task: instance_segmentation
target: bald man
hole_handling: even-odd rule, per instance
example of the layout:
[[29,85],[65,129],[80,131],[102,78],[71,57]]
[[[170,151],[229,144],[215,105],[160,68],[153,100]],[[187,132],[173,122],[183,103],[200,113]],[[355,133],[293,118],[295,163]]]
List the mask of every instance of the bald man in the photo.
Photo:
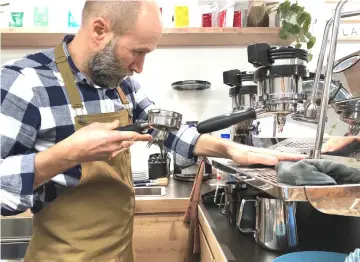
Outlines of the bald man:
[[[153,136],[115,130],[120,127],[148,117],[148,112],[154,105],[131,75],[142,72],[146,54],[155,49],[162,33],[162,26],[158,6],[152,1],[87,1],[84,7],[81,27],[76,35],[67,35],[56,47],[5,63],[1,70],[1,160],[0,164],[2,201],[1,206],[2,215],[9,216],[21,213],[30,208],[34,214],[33,235],[24,261],[123,261],[130,262],[134,261],[132,242],[134,207],[134,193],[128,146],[135,141],[149,141]],[[268,150],[244,146],[207,135],[199,135],[195,128],[184,126],[177,132],[170,133],[164,145],[177,156],[176,162],[183,168],[195,164],[198,156],[224,157],[244,165],[257,163],[272,165],[283,159],[303,159],[301,155],[287,155]]]

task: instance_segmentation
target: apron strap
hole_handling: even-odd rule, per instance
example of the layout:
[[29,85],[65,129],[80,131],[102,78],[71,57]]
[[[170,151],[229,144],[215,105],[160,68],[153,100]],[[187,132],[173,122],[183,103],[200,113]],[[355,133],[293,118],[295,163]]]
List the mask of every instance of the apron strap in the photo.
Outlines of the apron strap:
[[[63,79],[65,87],[67,90],[72,108],[75,109],[83,109],[82,101],[79,90],[77,88],[75,79],[71,69],[69,65],[68,60],[63,49],[62,43],[55,48],[55,61],[59,69],[59,71]],[[129,115],[129,119],[133,118],[129,107],[129,102],[125,94],[121,88],[117,87],[116,89],[119,95],[121,101],[124,105]]]
[[122,87],[117,87],[116,89],[119,95],[121,101],[125,106],[125,104],[129,104],[128,100],[125,94],[121,88]]
[[122,87],[117,87],[116,89],[119,95],[121,101],[125,107],[128,113],[129,117],[129,119],[132,119],[132,115],[131,110],[129,104],[129,102],[125,94],[121,88]]
[[55,49],[55,61],[62,77],[64,82],[64,85],[67,90],[72,108],[75,109],[82,109],[83,107],[82,102],[79,91],[78,91],[75,80],[74,76],[70,67],[62,45],[63,44],[59,44]]

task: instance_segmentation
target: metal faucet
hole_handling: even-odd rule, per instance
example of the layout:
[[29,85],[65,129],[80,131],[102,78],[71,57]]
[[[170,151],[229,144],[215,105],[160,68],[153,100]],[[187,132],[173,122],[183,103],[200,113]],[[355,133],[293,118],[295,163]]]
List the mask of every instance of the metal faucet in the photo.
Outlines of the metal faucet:
[[317,108],[315,102],[316,95],[320,77],[321,71],[323,64],[330,27],[332,27],[332,33],[330,41],[330,47],[328,59],[328,62],[325,73],[325,80],[323,93],[323,97],[321,101],[321,105],[319,122],[317,128],[315,146],[313,151],[311,157],[315,159],[319,159],[321,155],[321,148],[323,140],[328,105],[330,93],[330,88],[332,77],[336,51],[338,34],[340,21],[340,18],[350,17],[360,15],[360,10],[356,11],[341,13],[342,8],[349,0],[341,0],[337,5],[335,12],[334,17],[327,22],[322,43],[321,50],[319,55],[317,67],[314,84],[314,88],[312,93],[311,102],[307,106],[305,112],[305,116],[308,116],[310,118],[314,117],[314,112],[313,110]]

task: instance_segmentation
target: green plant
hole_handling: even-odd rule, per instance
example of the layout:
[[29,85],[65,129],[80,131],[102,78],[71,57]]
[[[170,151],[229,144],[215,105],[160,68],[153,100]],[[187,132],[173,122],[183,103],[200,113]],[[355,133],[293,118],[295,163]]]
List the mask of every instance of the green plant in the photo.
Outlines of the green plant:
[[282,26],[279,35],[280,39],[287,39],[290,37],[295,37],[296,44],[295,45],[296,48],[301,48],[303,44],[306,44],[306,47],[309,53],[308,57],[309,61],[312,59],[311,49],[312,49],[316,42],[316,37],[312,35],[309,31],[312,19],[310,13],[306,12],[304,7],[299,5],[297,0],[293,5],[289,0],[285,0],[272,10],[276,10],[282,24]]

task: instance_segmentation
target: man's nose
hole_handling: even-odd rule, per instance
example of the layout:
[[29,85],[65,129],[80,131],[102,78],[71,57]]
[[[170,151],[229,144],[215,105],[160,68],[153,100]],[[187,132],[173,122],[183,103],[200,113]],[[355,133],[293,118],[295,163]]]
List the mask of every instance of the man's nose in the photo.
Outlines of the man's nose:
[[144,62],[144,58],[146,57],[138,57],[133,64],[132,64],[130,69],[133,71],[134,71],[138,74],[140,74],[143,70]]

